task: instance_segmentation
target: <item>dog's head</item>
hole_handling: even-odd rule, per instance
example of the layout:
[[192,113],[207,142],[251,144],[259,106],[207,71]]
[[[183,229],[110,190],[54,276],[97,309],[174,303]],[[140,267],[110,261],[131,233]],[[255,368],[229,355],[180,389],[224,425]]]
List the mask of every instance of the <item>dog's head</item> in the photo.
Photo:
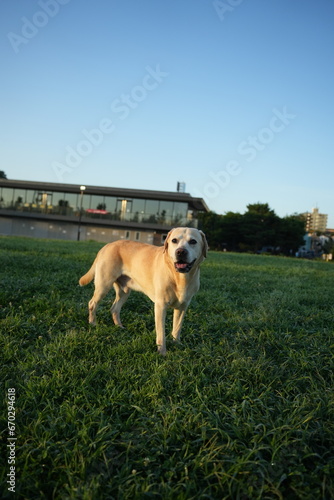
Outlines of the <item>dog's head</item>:
[[201,263],[207,255],[208,245],[204,233],[196,229],[183,227],[179,227],[171,230],[167,236],[164,245],[164,253],[166,252],[172,261],[176,271],[180,273],[188,273],[193,267],[193,266]]

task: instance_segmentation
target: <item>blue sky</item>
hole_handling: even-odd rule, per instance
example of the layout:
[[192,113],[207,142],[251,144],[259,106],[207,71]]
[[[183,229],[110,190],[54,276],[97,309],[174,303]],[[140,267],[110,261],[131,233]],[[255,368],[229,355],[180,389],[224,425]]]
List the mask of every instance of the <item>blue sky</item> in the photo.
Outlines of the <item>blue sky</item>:
[[231,211],[244,213],[248,203],[269,203],[279,216],[307,211],[316,206],[329,216],[328,226],[334,228],[333,177],[334,89],[334,3],[330,0],[196,0],[103,0],[80,2],[76,0],[3,0],[0,5],[0,44],[2,65],[1,118],[1,166],[8,178],[79,184],[175,191],[178,180],[185,182],[187,192],[204,198],[210,208],[218,213]]

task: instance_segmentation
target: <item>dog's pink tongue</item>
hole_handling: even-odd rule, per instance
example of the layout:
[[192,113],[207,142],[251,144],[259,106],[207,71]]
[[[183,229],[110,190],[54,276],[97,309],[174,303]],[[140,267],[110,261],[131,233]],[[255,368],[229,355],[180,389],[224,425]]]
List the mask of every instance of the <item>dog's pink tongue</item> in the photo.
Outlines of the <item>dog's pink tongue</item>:
[[182,269],[187,267],[187,264],[185,263],[178,263],[176,264],[177,268],[181,268]]

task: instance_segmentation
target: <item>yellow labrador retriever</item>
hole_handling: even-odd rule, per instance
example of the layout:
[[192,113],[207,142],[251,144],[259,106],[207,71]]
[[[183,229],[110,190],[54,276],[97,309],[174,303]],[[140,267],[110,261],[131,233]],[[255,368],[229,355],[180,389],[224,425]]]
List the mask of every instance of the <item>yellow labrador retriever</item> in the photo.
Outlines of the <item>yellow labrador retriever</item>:
[[164,245],[160,247],[127,240],[121,240],[105,245],[98,253],[95,260],[90,269],[78,282],[82,286],[87,284],[95,278],[95,289],[93,297],[89,302],[89,323],[95,324],[97,305],[113,286],[116,293],[116,297],[111,308],[112,317],[115,324],[121,326],[120,312],[123,305],[127,299],[131,290],[143,292],[154,302],[155,306],[156,343],[161,354],[166,354],[165,328],[166,311],[169,306],[174,309],[172,336],[175,341],[179,341],[182,324],[185,313],[192,297],[199,290],[199,266],[207,254],[208,246],[204,233],[196,229],[182,227],[173,229],[168,233]]

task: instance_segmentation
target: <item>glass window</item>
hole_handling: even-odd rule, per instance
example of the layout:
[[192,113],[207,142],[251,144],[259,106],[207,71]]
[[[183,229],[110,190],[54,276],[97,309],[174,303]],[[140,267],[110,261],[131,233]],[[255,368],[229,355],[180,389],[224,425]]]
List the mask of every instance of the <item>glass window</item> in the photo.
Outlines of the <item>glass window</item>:
[[173,209],[173,202],[169,201],[161,201],[159,207],[160,214],[164,211],[168,216],[172,215]]
[[[72,210],[76,210],[76,212],[79,208],[79,204],[80,202],[79,197],[81,196],[80,193],[66,193],[65,200],[68,201],[68,205]],[[83,196],[85,196],[84,194]]]
[[27,204],[31,205],[33,201],[34,197],[34,190],[27,190],[26,193],[26,204]]
[[106,205],[105,201],[104,196],[98,195],[91,195],[91,198],[90,209],[97,210],[106,210]]
[[59,206],[62,206],[62,203],[65,199],[65,194],[60,192],[53,192],[53,195],[52,199],[53,205],[55,208]]
[[21,209],[22,210],[25,203],[26,195],[26,190],[24,189],[15,189],[14,192],[14,207],[19,210]]
[[52,205],[52,197],[53,193],[42,191],[38,191],[37,190],[35,199],[37,204],[42,207],[46,207],[50,205]]
[[1,205],[7,208],[13,205],[14,191],[14,189],[12,188],[3,188],[2,190],[1,199]]
[[116,209],[117,216],[119,217],[119,220],[130,220],[131,218],[132,210],[132,206],[133,202],[132,199],[121,198],[117,198]]
[[116,209],[116,198],[114,197],[105,196],[105,198],[104,202],[106,205],[106,210],[109,212],[114,213]]
[[132,207],[133,213],[144,214],[145,212],[145,200],[141,199],[134,199],[133,201],[133,205]]
[[158,222],[162,224],[171,224],[172,222],[172,218],[174,203],[169,201],[161,201],[159,205],[159,211]]
[[82,196],[80,192],[78,195],[77,204],[77,211],[82,205],[82,209],[85,210],[92,208],[93,208],[92,205],[91,197],[92,197],[90,194],[86,194],[83,190],[83,192]]
[[174,204],[173,219],[173,224],[177,225],[181,225],[186,224],[187,220],[187,214],[188,204],[186,203],[175,202]]
[[32,208],[36,208],[37,207],[38,199],[38,191],[34,191],[32,198]]
[[133,199],[131,220],[135,222],[141,222],[145,216],[145,200],[141,199]]
[[186,203],[175,202],[174,205],[174,214],[181,215],[184,217],[186,217],[188,208],[188,204]]
[[[73,205],[71,208],[71,203],[75,202],[77,200],[70,199],[70,195],[69,193],[57,192],[53,192],[52,200],[53,212],[62,215],[72,215],[73,213]],[[74,206],[76,209],[76,202]],[[78,196],[76,195],[71,195],[74,196]]]
[[[78,216],[81,205],[84,214],[111,220],[121,220],[134,222],[155,223],[163,225],[185,225],[191,222],[196,225],[196,213],[188,212],[188,203],[182,202],[175,202],[166,200],[150,199],[131,198],[88,194],[84,190],[82,196],[79,187],[75,193],[52,191],[46,192],[41,189],[16,189],[5,187],[0,187],[0,207],[19,210],[71,216]],[[89,209],[106,211],[106,214],[85,212]],[[140,234],[134,232],[133,237],[140,240],[142,238]]]
[[157,200],[146,200],[145,209],[145,213],[143,218],[143,222],[152,223],[157,223],[158,218],[159,216],[158,211],[159,213],[159,201]]
[[146,200],[145,211],[146,215],[157,215],[159,211],[159,201],[157,200]]

